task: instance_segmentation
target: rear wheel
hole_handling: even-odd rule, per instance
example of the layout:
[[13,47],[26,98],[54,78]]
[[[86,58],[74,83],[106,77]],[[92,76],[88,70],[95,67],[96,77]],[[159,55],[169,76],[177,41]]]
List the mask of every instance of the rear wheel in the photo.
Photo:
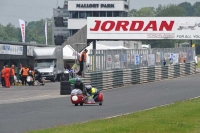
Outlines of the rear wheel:
[[80,103],[80,106],[83,106],[83,103]]
[[103,103],[99,103],[100,107],[102,104]]
[[75,106],[78,106],[78,104],[75,104]]

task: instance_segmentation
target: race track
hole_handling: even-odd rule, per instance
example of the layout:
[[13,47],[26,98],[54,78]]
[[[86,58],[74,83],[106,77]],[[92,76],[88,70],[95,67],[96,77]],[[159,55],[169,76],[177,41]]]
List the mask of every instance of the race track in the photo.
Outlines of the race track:
[[[97,105],[81,106],[76,107],[72,105],[69,97],[65,96],[59,96],[57,93],[57,96],[53,98],[39,99],[22,101],[8,102],[0,102],[0,133],[15,133],[38,129],[46,128],[58,125],[70,124],[74,123],[87,121],[89,120],[103,118],[133,112],[171,103],[195,97],[200,96],[200,74],[174,79],[156,82],[145,84],[137,85],[110,90],[103,92],[105,96],[105,101],[102,106]],[[45,88],[49,93],[52,92],[58,91],[59,94],[59,83],[50,83],[49,87],[52,87],[52,84],[56,84],[56,89],[48,89],[48,84]],[[5,91],[1,89],[0,93],[3,97],[3,93],[8,93],[7,89]],[[19,91],[16,87],[12,92]],[[23,88],[22,90],[26,91],[27,89]],[[34,93],[34,88],[31,89]],[[35,90],[41,90],[39,88]]]

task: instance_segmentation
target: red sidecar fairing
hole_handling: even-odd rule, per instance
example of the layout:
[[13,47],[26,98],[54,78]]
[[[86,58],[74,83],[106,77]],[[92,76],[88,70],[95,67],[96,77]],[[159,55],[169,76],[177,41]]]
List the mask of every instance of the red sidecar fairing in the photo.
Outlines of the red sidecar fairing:
[[84,96],[82,91],[79,89],[74,89],[73,91],[72,89],[71,96],[71,100],[72,104],[83,104],[83,100]]

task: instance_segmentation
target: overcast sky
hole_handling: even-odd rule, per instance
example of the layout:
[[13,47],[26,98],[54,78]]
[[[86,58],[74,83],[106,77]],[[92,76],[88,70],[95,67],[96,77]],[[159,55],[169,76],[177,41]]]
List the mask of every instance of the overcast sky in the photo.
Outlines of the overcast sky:
[[[53,12],[52,8],[56,8],[58,2],[58,6],[63,6],[64,0],[0,0],[0,23],[4,25],[11,23],[18,27],[19,27],[18,19],[22,19],[28,22],[36,20],[40,20],[42,18],[49,18],[52,16]],[[143,7],[147,7],[151,6],[156,7],[160,4],[164,5],[171,4],[178,4],[184,2],[189,2],[192,4],[193,4],[197,1],[195,0],[129,0],[131,1],[130,5],[130,9],[135,8],[135,9],[139,9]]]

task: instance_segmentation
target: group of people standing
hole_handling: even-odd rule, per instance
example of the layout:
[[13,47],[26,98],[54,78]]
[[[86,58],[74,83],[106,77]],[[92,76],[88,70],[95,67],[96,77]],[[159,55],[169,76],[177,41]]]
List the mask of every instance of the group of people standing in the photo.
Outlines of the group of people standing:
[[[14,66],[13,64],[10,68],[8,65],[5,65],[1,71],[1,82],[3,87],[10,88],[11,85],[15,85],[15,81],[14,83],[16,76],[14,75],[16,75]],[[35,77],[34,76],[34,72],[33,67],[29,66],[31,67],[24,66],[26,67],[20,67],[19,76],[20,74],[20,80],[22,81],[22,85],[26,85],[27,83],[27,76]]]

